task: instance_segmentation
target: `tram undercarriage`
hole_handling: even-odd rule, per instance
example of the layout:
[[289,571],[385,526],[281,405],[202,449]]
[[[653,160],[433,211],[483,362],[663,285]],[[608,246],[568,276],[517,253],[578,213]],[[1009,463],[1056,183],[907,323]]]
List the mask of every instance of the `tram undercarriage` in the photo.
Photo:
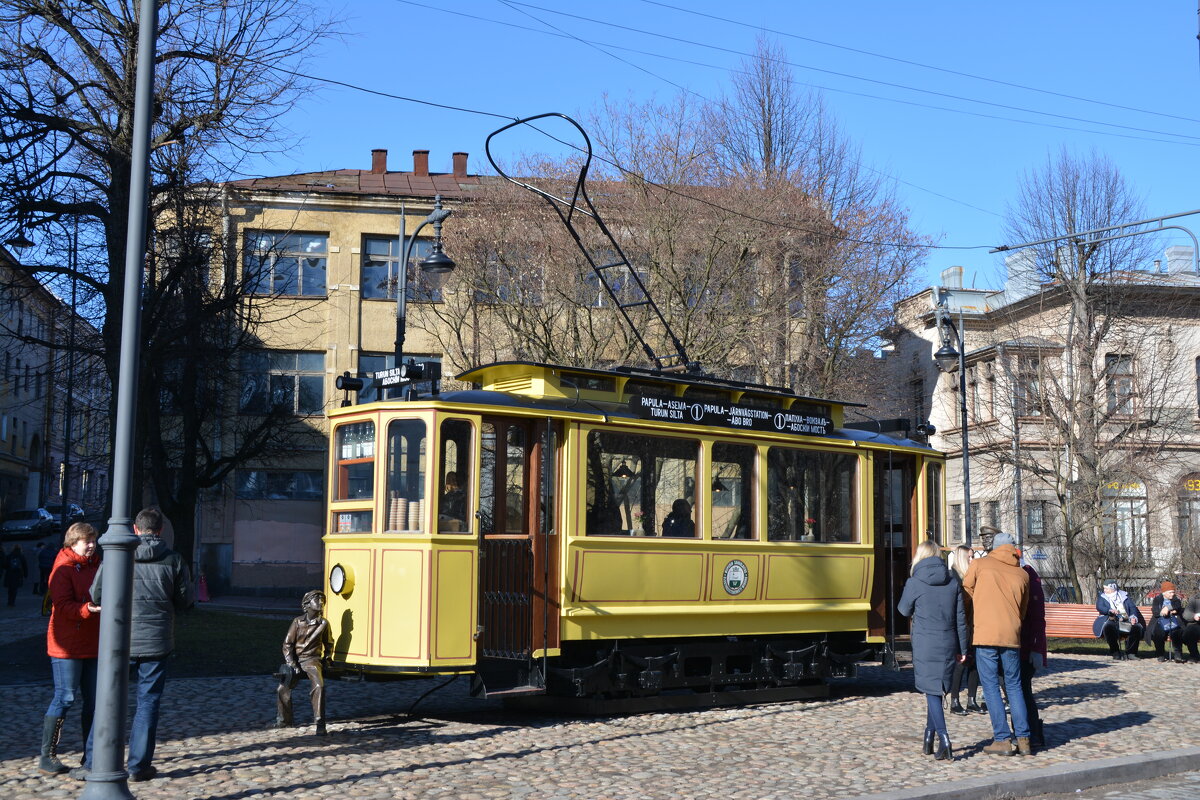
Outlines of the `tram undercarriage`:
[[[826,634],[818,636],[772,637],[722,637],[655,640],[564,642],[562,655],[549,659],[543,676],[541,660],[481,665],[473,682],[473,693],[484,696],[543,693],[554,697],[605,700],[652,697],[664,694],[714,694],[822,686],[827,678],[855,678],[859,661],[880,660],[877,649],[864,643],[860,634]],[[488,688],[514,685],[513,675],[519,672],[526,678],[520,691]]]

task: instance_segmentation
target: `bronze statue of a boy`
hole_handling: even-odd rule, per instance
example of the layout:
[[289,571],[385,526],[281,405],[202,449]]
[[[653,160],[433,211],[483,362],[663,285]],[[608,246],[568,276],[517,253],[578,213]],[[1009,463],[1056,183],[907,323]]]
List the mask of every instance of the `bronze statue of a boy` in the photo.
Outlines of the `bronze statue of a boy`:
[[323,592],[315,590],[306,593],[302,600],[303,614],[292,621],[283,643],[284,662],[276,676],[280,680],[277,692],[277,715],[275,727],[280,728],[293,726],[292,692],[303,672],[310,682],[310,694],[317,735],[326,735],[323,661],[332,654],[333,643],[328,621],[322,613],[326,598]]

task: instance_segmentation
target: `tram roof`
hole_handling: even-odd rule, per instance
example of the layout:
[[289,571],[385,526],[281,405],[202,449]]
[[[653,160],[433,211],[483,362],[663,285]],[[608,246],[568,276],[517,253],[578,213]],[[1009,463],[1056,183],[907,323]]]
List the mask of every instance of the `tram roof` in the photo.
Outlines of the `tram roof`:
[[[718,392],[732,402],[747,402],[756,399],[773,400],[772,406],[786,408],[797,402],[844,407],[866,407],[861,403],[799,395],[789,388],[689,373],[669,373],[633,367],[620,367],[608,370],[525,361],[503,361],[472,368],[456,376],[458,380],[481,384],[482,389],[548,397],[585,397],[596,400],[609,399],[618,403],[627,393],[626,388],[632,381],[641,387],[649,384],[671,389],[674,395],[682,396],[695,389]],[[583,378],[583,382],[572,380],[573,376]]]

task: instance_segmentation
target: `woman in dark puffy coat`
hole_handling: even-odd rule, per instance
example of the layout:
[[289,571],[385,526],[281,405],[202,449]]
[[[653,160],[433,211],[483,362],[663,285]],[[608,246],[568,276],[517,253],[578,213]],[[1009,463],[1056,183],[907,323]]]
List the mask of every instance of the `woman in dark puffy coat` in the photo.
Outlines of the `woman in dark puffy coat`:
[[969,641],[960,580],[945,564],[935,542],[927,540],[919,544],[914,555],[910,579],[906,582],[898,607],[900,613],[912,619],[912,647],[916,690],[926,695],[927,719],[923,740],[923,752],[927,755],[935,753],[934,740],[937,736],[936,760],[953,760],[943,706],[943,697],[950,689],[954,665],[965,658]]

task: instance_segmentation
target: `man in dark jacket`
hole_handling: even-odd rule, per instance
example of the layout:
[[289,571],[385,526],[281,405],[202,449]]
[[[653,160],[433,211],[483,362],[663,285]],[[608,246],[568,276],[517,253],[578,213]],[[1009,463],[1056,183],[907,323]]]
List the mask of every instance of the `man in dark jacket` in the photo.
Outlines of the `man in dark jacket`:
[[[181,556],[166,546],[161,537],[165,520],[158,508],[147,508],[138,513],[133,527],[140,540],[134,554],[130,659],[135,674],[136,708],[131,722],[127,766],[130,782],[146,781],[156,776],[157,770],[152,764],[161,697],[165,683],[167,659],[174,648],[174,623],[176,612],[188,608],[187,569]],[[101,604],[104,567],[103,562],[90,588],[93,603]]]

